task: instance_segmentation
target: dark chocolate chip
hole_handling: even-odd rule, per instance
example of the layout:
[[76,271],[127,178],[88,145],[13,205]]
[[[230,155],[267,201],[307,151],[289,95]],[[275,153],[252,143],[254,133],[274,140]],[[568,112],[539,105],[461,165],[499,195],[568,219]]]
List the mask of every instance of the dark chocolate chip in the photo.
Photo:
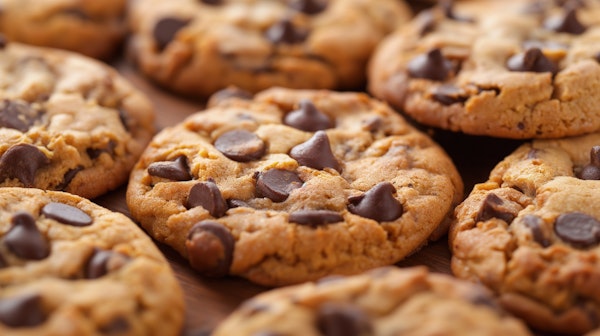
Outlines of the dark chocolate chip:
[[558,32],[566,33],[570,34],[579,35],[585,32],[586,28],[577,18],[576,8],[570,8],[566,10],[564,15],[560,17],[552,17],[546,20],[544,24],[545,28]]
[[4,237],[4,242],[10,251],[20,258],[32,260],[40,260],[46,258],[50,253],[50,248],[49,244],[45,238],[40,232],[37,227],[35,218],[31,214],[21,211],[14,214],[11,220],[12,224],[11,228]]
[[148,166],[148,173],[149,175],[168,179],[178,181],[187,181],[192,179],[189,169],[186,156],[182,155],[183,156],[178,156],[175,160],[171,161],[167,161],[155,162]]
[[18,130],[22,132],[27,132],[30,128],[40,117],[40,112],[31,107],[28,103],[18,101],[4,100],[1,108],[0,109],[0,127],[4,127]]
[[228,228],[217,222],[211,221],[203,221],[194,225],[189,232],[186,242],[186,246],[190,263],[192,267],[206,276],[221,277],[228,274],[233,258],[235,244],[235,240]]
[[316,226],[327,224],[340,222],[343,221],[343,216],[337,212],[328,210],[299,210],[289,214],[289,222],[303,225]]
[[476,222],[485,221],[493,218],[497,218],[502,220],[508,223],[512,222],[516,215],[511,212],[506,208],[504,200],[495,194],[489,193],[484,200],[480,210],[479,211],[476,218]]
[[357,215],[375,220],[379,222],[389,221],[393,221],[400,217],[403,213],[403,205],[392,195],[397,192],[395,188],[390,182],[380,182],[362,195],[349,198],[348,211]]
[[577,177],[584,180],[600,180],[600,146],[594,146],[590,151],[590,163],[584,166],[581,171],[577,175]]
[[16,178],[26,187],[33,187],[37,170],[51,162],[36,146],[28,144],[18,144],[11,147],[0,157],[0,181]]
[[106,153],[110,155],[114,155],[114,149],[116,148],[117,144],[114,140],[110,140],[106,145],[104,148],[90,148],[86,149],[86,152],[91,159],[93,160],[99,157],[102,153]]
[[190,20],[173,17],[168,17],[160,19],[154,26],[153,33],[154,39],[157,45],[158,49],[162,51],[175,37],[178,31],[184,27],[189,24]]
[[446,18],[457,21],[468,22],[474,22],[473,18],[469,18],[457,15],[454,12],[454,1],[452,0],[440,0],[439,3],[443,11]]
[[38,294],[31,293],[15,297],[10,297],[0,298],[0,321],[5,325],[16,328],[21,327],[33,327],[41,324],[47,319],[43,310],[42,297]]
[[322,0],[291,0],[289,7],[301,12],[311,15],[317,14],[323,11],[327,6],[326,1]]
[[551,245],[550,241],[545,235],[543,230],[543,226],[544,222],[542,218],[534,215],[527,215],[523,217],[523,222],[525,226],[531,230],[533,240],[539,244],[543,247],[547,247]]
[[341,167],[334,155],[331,149],[329,139],[325,131],[318,131],[308,140],[292,148],[289,155],[296,160],[301,165],[320,170],[327,168],[333,168],[339,172],[341,171]]
[[235,87],[228,87],[218,91],[211,95],[208,101],[207,106],[211,107],[216,105],[223,101],[234,98],[245,100],[250,100],[253,98],[253,94],[245,90]]
[[438,102],[444,105],[451,105],[457,103],[464,103],[469,97],[465,95],[464,90],[454,85],[448,84],[444,84],[434,89],[432,93],[432,97]]
[[583,213],[577,212],[572,212],[570,213],[562,214],[555,220],[554,229],[555,233],[564,241],[575,247],[584,248],[595,246],[600,243],[600,222],[593,217]]
[[88,214],[76,207],[62,203],[52,202],[47,204],[42,208],[41,213],[47,217],[55,220],[61,223],[74,226],[87,226],[92,224],[93,220]]
[[507,62],[507,68],[512,71],[539,72],[537,73],[549,72],[555,75],[558,71],[558,66],[545,56],[539,48],[529,48],[524,52],[510,57]]
[[78,166],[78,167],[71,169],[70,169],[64,174],[62,182],[56,186],[56,190],[60,190],[62,191],[66,190],[66,189],[77,174],[79,172],[83,170],[83,166]]
[[249,204],[242,200],[236,199],[228,199],[226,200],[228,208],[246,207],[250,207]]
[[3,34],[0,34],[0,49],[4,49],[8,43],[7,39],[6,38]]
[[372,335],[373,329],[370,318],[363,310],[356,306],[348,304],[327,302],[319,307],[316,315],[316,322],[318,330],[324,335],[330,336]]
[[117,316],[107,323],[99,327],[99,331],[103,334],[108,335],[114,335],[123,334],[130,330],[130,326],[128,321],[125,317],[121,316]]
[[275,202],[284,202],[292,191],[301,187],[303,182],[299,177],[297,173],[291,171],[279,169],[270,169],[259,174],[256,183],[256,188],[259,196],[268,198]]
[[85,278],[90,279],[96,279],[101,277],[107,274],[111,271],[119,268],[128,262],[129,262],[130,258],[124,254],[110,250],[104,250],[96,248],[94,252],[87,262],[85,268]]
[[408,63],[407,67],[409,75],[414,78],[422,78],[437,81],[442,81],[446,79],[451,75],[453,68],[452,62],[445,58],[442,54],[440,48],[435,48],[424,54],[419,55],[414,58]]
[[129,116],[126,110],[125,109],[121,107],[122,108],[118,108],[117,111],[120,121],[123,126],[124,129],[128,132],[130,131],[129,122],[128,123],[129,117]]
[[266,150],[266,146],[263,140],[253,133],[245,130],[233,130],[222,134],[214,143],[215,148],[232,160],[240,162],[247,162],[261,158],[264,154]]
[[290,112],[284,117],[284,124],[288,125],[295,128],[309,132],[315,132],[319,130],[325,130],[334,126],[332,122],[328,116],[317,109],[311,101],[307,99],[304,99],[300,101],[298,109]]
[[190,190],[187,200],[187,207],[190,208],[200,206],[207,210],[210,214],[212,216],[216,218],[222,217],[226,212],[228,208],[227,204],[215,182],[211,180],[195,184]]
[[278,44],[294,44],[303,42],[306,39],[307,35],[305,32],[301,31],[288,19],[284,19],[277,22],[267,29],[265,33],[266,38],[273,43]]

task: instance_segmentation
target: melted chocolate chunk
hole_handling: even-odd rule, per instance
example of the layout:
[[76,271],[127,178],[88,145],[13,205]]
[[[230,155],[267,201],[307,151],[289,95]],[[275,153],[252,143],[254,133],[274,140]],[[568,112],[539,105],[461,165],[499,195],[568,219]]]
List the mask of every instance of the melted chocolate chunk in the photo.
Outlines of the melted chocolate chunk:
[[332,168],[341,173],[341,167],[339,163],[332,152],[327,134],[323,131],[317,131],[309,140],[292,148],[289,155],[301,165],[320,170],[327,168]]
[[284,19],[280,21],[273,24],[265,33],[266,38],[273,43],[278,44],[294,44],[303,42],[306,39],[307,35],[304,31],[299,30],[289,19]]
[[579,35],[585,32],[586,28],[582,23],[578,20],[575,8],[568,8],[563,16],[559,17],[553,17],[546,20],[544,24],[545,28],[558,32],[566,33],[570,34]]
[[582,248],[586,248],[596,246],[600,243],[600,222],[593,217],[583,213],[577,212],[572,212],[558,216],[554,225],[554,231],[563,241],[575,247]]
[[41,295],[32,293],[14,297],[10,297],[0,298],[0,321],[5,325],[16,328],[21,327],[33,327],[41,324],[47,319],[43,310]]
[[218,187],[212,180],[208,180],[208,181],[195,184],[190,190],[187,201],[187,207],[190,208],[200,206],[207,210],[210,214],[212,216],[216,218],[222,217],[226,212],[228,208],[227,204]]
[[334,126],[332,122],[327,115],[318,110],[312,102],[306,98],[299,102],[299,109],[289,112],[284,118],[284,124],[288,125],[295,128],[309,132],[315,132],[319,130],[325,130]]
[[289,5],[292,9],[311,15],[317,14],[323,11],[327,6],[326,1],[322,0],[292,0]]
[[222,134],[214,143],[215,148],[225,155],[227,157],[232,160],[240,162],[247,162],[261,158],[264,154],[266,150],[266,146],[263,140],[253,133],[245,130],[233,130]]
[[414,78],[422,78],[437,81],[443,81],[451,75],[453,68],[452,62],[445,58],[442,54],[440,49],[436,48],[428,52],[429,53],[419,55],[414,58],[408,63],[407,67],[409,75]]
[[218,91],[211,95],[208,101],[207,106],[211,107],[216,105],[226,100],[234,98],[245,100],[250,100],[253,98],[253,94],[248,91],[235,87],[228,87]]
[[167,17],[159,20],[155,25],[153,31],[153,36],[159,50],[162,51],[176,36],[177,32],[189,24],[190,20],[172,17]]
[[289,222],[303,225],[316,226],[327,224],[340,222],[343,221],[343,216],[337,212],[328,210],[299,210],[289,214]]
[[537,72],[539,73],[548,72],[552,73],[554,76],[558,71],[558,66],[545,56],[539,48],[529,48],[523,53],[515,55],[508,59],[507,64],[507,68],[512,71]]
[[22,132],[27,132],[40,117],[40,112],[31,107],[28,103],[18,101],[4,100],[2,105],[0,108],[0,127],[15,129]]
[[577,177],[584,180],[600,180],[600,146],[594,146],[590,151],[590,163],[584,166],[581,171],[577,175]]
[[92,224],[93,222],[92,218],[86,213],[79,209],[73,206],[67,204],[52,202],[47,204],[42,208],[41,213],[47,217],[55,220],[61,223],[74,226],[87,226]]
[[463,103],[469,98],[462,89],[456,86],[450,84],[446,84],[438,87],[433,90],[432,95],[433,99],[442,104],[448,106],[457,103]]
[[497,218],[502,220],[510,224],[517,215],[513,213],[505,206],[505,201],[495,194],[489,193],[484,200],[480,210],[479,211],[476,218],[476,222],[485,221],[493,218]]
[[527,215],[523,217],[523,224],[531,230],[533,240],[539,244],[543,247],[547,247],[551,245],[551,241],[545,236],[543,229],[543,221],[540,217],[533,215]]
[[168,161],[154,162],[148,166],[148,173],[149,175],[168,179],[178,181],[187,181],[192,179],[189,169],[186,156],[183,155],[178,157],[172,161]]
[[97,279],[107,274],[111,271],[118,269],[128,262],[129,262],[130,258],[123,254],[109,250],[104,250],[96,248],[94,252],[87,262],[85,268],[85,278],[90,279]]
[[365,335],[369,335],[373,334],[373,329],[369,316],[363,311],[359,307],[348,304],[336,303],[328,303],[326,302],[319,307],[316,314],[316,322],[318,330],[324,335],[331,336]]
[[194,225],[189,232],[186,242],[186,246],[190,263],[192,267],[204,275],[215,277],[221,277],[227,275],[232,263],[235,244],[235,240],[228,228],[217,222],[211,221],[203,221]]
[[50,248],[49,244],[45,238],[40,232],[37,227],[35,218],[29,213],[21,211],[14,214],[11,220],[12,224],[12,228],[8,231],[4,237],[4,243],[12,253],[14,253],[17,257],[30,260],[40,260],[46,258],[50,253]]
[[395,188],[390,182],[380,182],[362,195],[349,198],[348,210],[352,213],[363,217],[372,219],[380,222],[389,221],[393,221],[400,217],[403,213],[403,205],[392,195],[397,192]]
[[16,178],[26,187],[33,187],[36,173],[40,168],[50,163],[50,161],[36,146],[28,144],[19,144],[9,148],[0,158],[0,181]]
[[256,187],[258,194],[262,197],[266,197],[275,202],[282,202],[286,200],[291,192],[296,189],[302,187],[303,182],[299,177],[297,173],[291,171],[279,169],[270,169],[259,174],[256,183]]

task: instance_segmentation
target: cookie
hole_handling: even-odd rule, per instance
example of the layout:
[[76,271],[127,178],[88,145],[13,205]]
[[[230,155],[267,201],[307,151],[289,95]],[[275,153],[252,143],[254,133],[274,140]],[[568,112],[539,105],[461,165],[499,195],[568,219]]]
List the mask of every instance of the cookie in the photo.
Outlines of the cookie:
[[121,45],[127,31],[126,12],[126,0],[107,0],[99,1],[77,0],[47,0],[43,1],[23,0],[1,0],[0,5],[0,31],[10,40],[39,46],[66,49],[92,57],[107,60],[116,54]]
[[0,190],[0,335],[178,335],[183,325],[184,304],[182,291],[168,263],[149,237],[128,218],[122,214],[110,211],[78,196],[69,193],[28,188],[7,187]]
[[553,140],[537,140],[523,144],[493,169],[487,182],[477,184],[464,202],[457,207],[455,220],[449,234],[452,255],[452,271],[458,277],[482,283],[494,290],[505,308],[524,319],[537,329],[561,333],[580,334],[600,327],[600,295],[597,284],[600,279],[600,206],[593,200],[600,186],[600,133],[593,133],[584,136]]
[[532,335],[522,322],[508,315],[495,303],[493,295],[482,286],[459,280],[448,275],[428,272],[426,267],[405,268],[385,267],[354,276],[325,278],[315,283],[308,283],[271,290],[246,301],[216,328],[213,336],[226,335],[491,335]]
[[297,283],[333,274],[352,274],[379,266],[393,264],[425,244],[430,236],[444,234],[453,208],[461,200],[463,184],[452,162],[443,150],[428,137],[414,129],[385,104],[360,93],[339,93],[322,90],[299,90],[275,88],[258,93],[252,100],[236,97],[213,101],[215,105],[191,116],[184,121],[157,134],[132,171],[126,197],[131,214],[154,238],[171,246],[187,259],[201,275],[218,277],[229,274],[243,277],[267,287]]
[[0,150],[0,186],[34,187],[42,189],[64,191],[88,198],[93,198],[119,186],[127,181],[129,172],[154,133],[154,111],[150,102],[144,94],[136,89],[113,69],[95,60],[70,52],[39,47],[34,47],[13,42],[0,45]]
[[600,95],[600,3],[596,1],[457,1],[454,5],[446,0],[441,5],[421,13],[412,21],[388,36],[375,51],[369,67],[369,91],[375,96],[388,102],[422,124],[469,134],[518,139],[539,138],[553,138],[586,134],[600,129],[600,110],[596,108]]
[[140,71],[159,84],[181,94],[198,97],[207,97],[231,84],[251,92],[255,92],[275,86],[308,89],[363,89],[366,76],[366,64],[373,50],[382,37],[411,17],[410,7],[400,0],[249,0],[203,0],[134,0],[129,7],[129,17],[132,30],[128,51]]

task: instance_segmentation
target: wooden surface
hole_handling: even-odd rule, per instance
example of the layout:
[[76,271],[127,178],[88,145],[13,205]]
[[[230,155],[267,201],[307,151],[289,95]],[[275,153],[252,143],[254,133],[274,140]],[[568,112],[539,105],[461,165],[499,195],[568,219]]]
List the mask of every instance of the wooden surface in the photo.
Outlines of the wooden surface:
[[[186,261],[168,246],[156,243],[168,259],[180,282],[185,294],[186,306],[185,326],[182,335],[208,335],[212,329],[243,301],[267,289],[240,278],[209,279],[200,277],[188,266]],[[517,141],[468,136],[439,130],[423,129],[442,145],[453,159],[465,182],[465,193],[469,192],[475,183],[485,181],[492,167],[521,143]],[[180,98],[161,89],[146,80],[124,61],[114,63],[120,73],[130,80],[134,86],[147,93],[154,104],[157,114],[157,125],[160,129],[177,123],[190,114],[203,108],[202,102],[196,102]],[[447,239],[444,237],[438,241],[428,245],[396,265],[400,267],[424,265],[437,272],[450,273],[450,253],[447,246]],[[119,189],[93,200],[97,203],[113,210],[129,214],[125,201],[125,185]]]

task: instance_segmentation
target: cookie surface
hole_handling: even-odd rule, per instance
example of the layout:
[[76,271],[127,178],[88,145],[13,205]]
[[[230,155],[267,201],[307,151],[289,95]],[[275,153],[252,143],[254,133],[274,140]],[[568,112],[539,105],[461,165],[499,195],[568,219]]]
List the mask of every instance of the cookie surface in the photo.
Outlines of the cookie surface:
[[132,172],[127,192],[127,202],[132,215],[153,237],[175,248],[201,274],[213,276],[238,275],[264,285],[282,285],[314,279],[331,274],[350,274],[378,266],[393,264],[426,243],[432,233],[438,235],[447,229],[447,216],[462,197],[462,181],[448,156],[427,136],[416,131],[386,105],[361,94],[275,88],[261,92],[251,100],[236,98],[223,100],[156,135]]
[[256,92],[274,86],[309,89],[357,89],[364,86],[366,63],[377,43],[398,25],[408,20],[411,14],[410,9],[402,0],[231,0],[213,1],[181,0],[166,1],[156,0],[136,0],[131,2],[129,10],[132,33],[129,50],[140,71],[165,87],[185,95],[205,97],[229,85],[235,85],[249,91]]
[[600,279],[600,234],[600,207],[594,200],[600,185],[600,134],[594,133],[589,135],[559,140],[538,140],[524,144],[498,164],[491,173],[489,181],[476,185],[470,195],[456,210],[456,219],[451,228],[449,237],[452,253],[452,271],[457,276],[485,284],[497,293],[503,306],[539,329],[554,332],[580,334],[599,327],[600,297],[597,284]]
[[94,58],[107,59],[115,55],[127,31],[126,22],[126,0],[105,0],[101,1],[81,0],[47,0],[43,1],[27,0],[0,0],[0,32],[10,40],[34,45],[71,50]]
[[600,4],[596,1],[518,1],[459,1],[453,6],[439,6],[421,13],[412,21],[387,37],[375,52],[369,66],[369,92],[404,111],[418,122],[428,125],[470,134],[519,139],[532,138],[553,138],[586,134],[600,129],[600,110],[594,107],[600,97]]
[[154,110],[148,99],[133,87],[113,69],[95,60],[65,51],[27,46],[16,43],[9,43],[0,50],[0,161],[0,186],[34,187],[49,190],[62,190],[88,198],[93,198],[126,182],[130,170],[154,133]]
[[151,240],[139,227],[123,214],[112,212],[78,196],[62,192],[41,190],[33,188],[8,188],[0,188],[0,306],[0,335],[14,335],[178,335],[183,323],[183,294],[169,264]]
[[392,335],[532,335],[522,322],[506,314],[496,305],[492,294],[482,286],[469,283],[443,274],[429,273],[425,267],[403,269],[392,267],[373,270],[356,276],[326,278],[316,283],[309,283],[277,289],[259,295],[245,302],[217,327],[213,335]]

